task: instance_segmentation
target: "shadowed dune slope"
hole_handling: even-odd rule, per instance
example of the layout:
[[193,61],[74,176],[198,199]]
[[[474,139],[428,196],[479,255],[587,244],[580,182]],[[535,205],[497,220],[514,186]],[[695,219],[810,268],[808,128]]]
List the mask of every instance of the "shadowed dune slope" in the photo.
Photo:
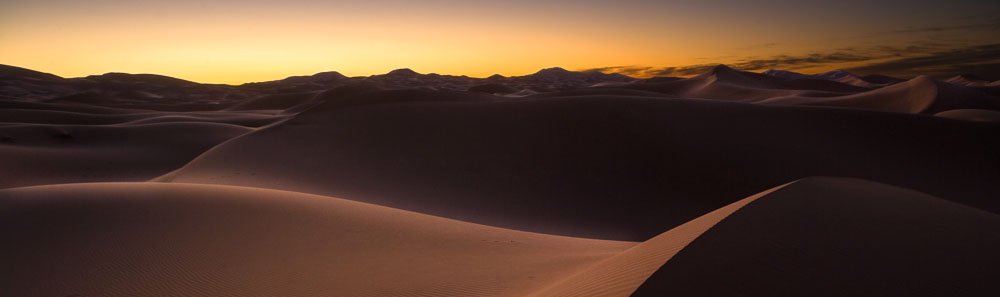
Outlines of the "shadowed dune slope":
[[231,107],[227,108],[227,110],[265,110],[272,109],[283,110],[302,104],[307,103],[312,100],[318,92],[309,92],[305,93],[271,94],[262,96],[239,103]]
[[995,269],[1000,260],[1000,216],[914,191],[861,180],[840,178],[810,178],[795,182],[747,205],[712,227],[669,260],[638,289],[633,296],[987,296],[995,293]]
[[[775,185],[810,176],[851,176],[912,188],[993,211],[1000,210],[995,194],[1000,183],[999,126],[927,116],[840,109],[742,104],[718,101],[604,96],[581,96],[507,102],[411,102],[355,106],[329,101],[282,123],[219,145],[159,181],[240,185],[299,191],[339,197],[501,227],[547,233],[624,240],[644,240],[698,216]],[[392,96],[410,96],[406,91],[368,94],[389,102]],[[419,96],[449,96],[453,93],[419,91]]]
[[522,296],[636,245],[632,242],[605,241],[555,236],[489,227],[341,199],[299,193],[229,186],[151,183],[96,183],[15,188],[0,191],[0,238],[17,244],[1,244],[0,286],[6,296]]
[[475,296],[828,296],[984,296],[991,292],[993,264],[1000,259],[1000,216],[914,191],[857,179],[814,176],[758,193],[706,214],[641,243],[564,237],[490,227],[336,198],[276,190],[216,185],[145,183],[99,183],[39,186],[0,190],[0,236],[19,245],[2,245],[1,287],[14,296]]
[[743,199],[711,212],[639,244],[621,253],[587,268],[530,296],[565,296],[580,297],[589,296],[600,297],[629,296],[655,271],[692,241],[714,225],[742,207],[782,187],[779,186]]
[[0,163],[4,169],[0,171],[0,188],[59,183],[102,181],[143,181],[163,174],[180,167],[208,149],[226,140],[248,132],[250,128],[228,124],[210,123],[158,123],[144,125],[110,126],[15,124],[0,125]]
[[252,127],[264,126],[284,118],[286,116],[247,112],[161,112],[149,111],[124,114],[108,114],[32,109],[8,109],[0,108],[0,124],[59,124],[82,125],[138,124],[176,122],[198,122],[221,123]]

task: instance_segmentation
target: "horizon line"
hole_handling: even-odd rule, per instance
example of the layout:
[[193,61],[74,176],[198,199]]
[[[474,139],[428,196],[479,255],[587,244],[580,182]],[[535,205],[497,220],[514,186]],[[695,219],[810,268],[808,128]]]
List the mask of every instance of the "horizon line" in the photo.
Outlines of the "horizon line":
[[[570,70],[559,66],[545,67],[531,73],[520,75],[504,75],[497,73],[484,77],[480,77],[461,74],[444,74],[433,72],[422,73],[407,67],[397,68],[384,73],[378,73],[367,75],[346,75],[336,70],[329,70],[317,72],[310,74],[288,75],[272,80],[251,81],[239,83],[221,83],[201,82],[176,76],[151,72],[129,72],[111,71],[98,74],[91,74],[84,76],[77,76],[69,77],[30,68],[1,63],[0,66],[12,67],[54,76],[64,79],[82,79],[94,76],[113,74],[144,75],[153,75],[171,78],[199,84],[212,85],[224,85],[237,86],[249,84],[273,82],[296,77],[307,77],[325,73],[336,73],[348,78],[364,78],[389,74],[397,71],[408,70],[420,75],[436,75],[456,77],[465,77],[475,79],[486,79],[498,75],[505,78],[530,76],[546,70],[561,70],[574,73],[600,73],[609,75],[616,74],[639,80],[660,77],[670,77],[687,78],[697,76],[711,71],[720,66],[737,71],[762,74],[768,71],[783,71],[806,75],[816,75],[833,72],[846,72],[854,75],[865,76],[843,69],[837,69],[812,73],[773,68],[767,69],[741,69],[730,66],[724,63],[704,64],[699,67],[705,70],[697,73],[682,75],[633,76],[625,73],[610,71],[602,71],[598,69],[612,69],[630,67],[635,66],[616,66]],[[979,76],[971,73],[958,74],[938,76],[927,74],[917,74],[906,76],[889,76],[904,79],[910,79],[921,76],[938,78],[962,76]]]

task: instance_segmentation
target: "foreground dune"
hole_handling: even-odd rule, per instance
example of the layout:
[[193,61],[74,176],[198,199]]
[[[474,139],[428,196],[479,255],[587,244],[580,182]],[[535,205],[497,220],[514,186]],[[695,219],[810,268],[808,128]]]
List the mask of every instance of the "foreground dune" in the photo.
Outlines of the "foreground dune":
[[0,248],[4,264],[0,269],[5,296],[521,296],[591,264],[632,247],[635,243],[560,237],[488,227],[339,199],[291,192],[223,186],[149,183],[99,183],[34,187],[0,190],[0,235],[7,243]]
[[750,203],[784,187],[779,186],[743,199],[702,216],[659,235],[635,246],[615,256],[597,263],[532,295],[533,296],[592,296],[596,297],[629,296],[654,272],[696,238],[733,213]]
[[0,254],[5,255],[1,284],[11,296],[604,296],[817,296],[862,296],[945,295],[980,296],[990,290],[992,266],[1000,259],[1000,216],[916,192],[861,180],[837,178],[810,178],[765,191],[709,213],[641,243],[572,238],[489,227],[340,199],[299,193],[231,186],[148,183],[101,183],[41,186],[0,190],[0,237],[19,244],[0,246]]
[[914,191],[861,180],[837,178],[810,178],[793,183],[743,207],[700,236],[667,262],[636,291],[632,296],[995,296],[996,263],[1000,263],[1000,215],[954,203]]

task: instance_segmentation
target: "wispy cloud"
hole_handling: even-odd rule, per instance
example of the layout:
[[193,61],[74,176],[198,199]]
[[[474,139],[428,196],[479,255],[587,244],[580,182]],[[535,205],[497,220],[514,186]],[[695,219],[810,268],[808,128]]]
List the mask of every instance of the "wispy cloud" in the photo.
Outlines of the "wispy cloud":
[[754,45],[738,48],[734,48],[734,50],[741,51],[746,51],[750,50],[763,49],[776,47],[781,45],[780,43],[776,43],[772,42],[773,43],[767,43]]
[[997,79],[1000,75],[1000,44],[988,44],[936,52],[916,57],[909,57],[852,68],[847,70],[864,74],[870,74],[875,73],[904,76],[919,74],[935,76],[948,76],[966,73],[973,73],[991,79]]
[[[848,69],[861,73],[876,73],[906,76],[919,74],[940,75],[966,73],[962,70],[976,70],[966,71],[991,77],[1000,72],[984,65],[994,62],[1000,62],[1000,44],[977,45],[953,49],[945,49],[946,45],[932,42],[923,41],[904,46],[876,46],[860,48],[845,48],[823,53],[811,53],[803,55],[781,55],[760,59],[745,59],[726,64],[734,69],[751,71],[771,69],[780,69],[791,70],[843,63],[872,61],[872,64]],[[609,73],[619,73],[636,77],[673,76],[685,76],[696,75],[707,71],[718,64],[696,64],[691,65],[663,67],[641,66],[616,66],[585,69],[583,71],[597,71]]]
[[[777,68],[784,69],[793,69],[823,64],[862,61],[871,60],[877,57],[842,51],[827,53],[815,53],[799,56],[781,55],[765,59],[757,59],[738,61],[727,65],[735,69],[744,70],[757,70]],[[707,71],[718,64],[697,64],[692,65],[665,67],[637,66],[617,66],[586,69],[582,71],[596,71],[608,73],[617,73],[639,77],[668,76],[686,76],[699,74]]]
[[1000,30],[1000,17],[993,17],[995,18],[984,20],[979,22],[948,26],[937,26],[915,27],[906,28],[884,32],[884,33],[895,34],[920,33],[933,33],[955,31],[982,30],[989,31],[995,31]]

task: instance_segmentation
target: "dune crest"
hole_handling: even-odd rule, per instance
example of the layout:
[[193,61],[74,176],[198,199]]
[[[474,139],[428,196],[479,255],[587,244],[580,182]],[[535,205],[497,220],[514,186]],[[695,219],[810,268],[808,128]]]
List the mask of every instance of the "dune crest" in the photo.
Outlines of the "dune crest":
[[704,215],[639,244],[613,257],[604,260],[549,287],[529,296],[591,296],[600,297],[629,296],[651,275],[672,257],[685,248],[688,244],[713,226],[744,206],[783,187],[782,185],[743,199]]
[[816,296],[982,296],[994,294],[995,267],[986,263],[998,263],[1000,256],[995,251],[1000,250],[1000,215],[984,211],[911,190],[863,180],[845,178],[813,177],[794,182],[741,208],[698,237],[668,261],[635,292],[632,296]]
[[[877,75],[860,76],[841,70],[812,75],[776,70],[754,73],[719,65],[693,77],[632,78],[624,75],[550,68],[529,75],[480,78],[417,72],[404,67],[381,75],[347,77],[335,71],[242,85],[203,84],[160,75],[116,73],[70,78],[0,64],[0,267],[0,296],[302,296],[392,297],[397,296],[898,296],[993,296],[1000,245],[1000,124],[1000,90],[972,76],[941,81],[922,76],[907,80]],[[610,67],[626,71],[644,68]]]
[[[896,184],[991,210],[1000,209],[992,193],[998,178],[995,133],[997,128],[935,117],[845,109],[746,104],[718,101],[636,96],[590,95],[499,100],[439,100],[454,95],[449,92],[412,90],[365,93],[333,98],[290,119],[212,148],[181,168],[155,180],[169,182],[223,184],[290,190],[350,199],[500,227],[548,233],[620,240],[644,240],[696,217],[777,184],[810,176],[848,176]],[[386,102],[351,106],[349,102]],[[431,101],[412,101],[421,98],[439,98]]]
[[222,296],[390,296],[413,295],[440,296],[522,296],[578,270],[630,248],[636,243],[563,237],[489,227],[340,199],[292,192],[227,186],[153,183],[96,183],[40,186],[0,190],[0,237],[19,244],[0,246],[0,252],[6,259],[0,271],[4,294],[14,296]]
[[935,116],[956,119],[985,122],[1000,122],[1000,111],[977,109],[955,109],[936,113]]
[[905,82],[866,92],[844,96],[828,97],[812,97],[792,96],[772,98],[761,101],[759,103],[770,104],[810,105],[848,107],[910,113],[921,113],[934,104],[938,97],[938,86],[930,77],[921,76]]

